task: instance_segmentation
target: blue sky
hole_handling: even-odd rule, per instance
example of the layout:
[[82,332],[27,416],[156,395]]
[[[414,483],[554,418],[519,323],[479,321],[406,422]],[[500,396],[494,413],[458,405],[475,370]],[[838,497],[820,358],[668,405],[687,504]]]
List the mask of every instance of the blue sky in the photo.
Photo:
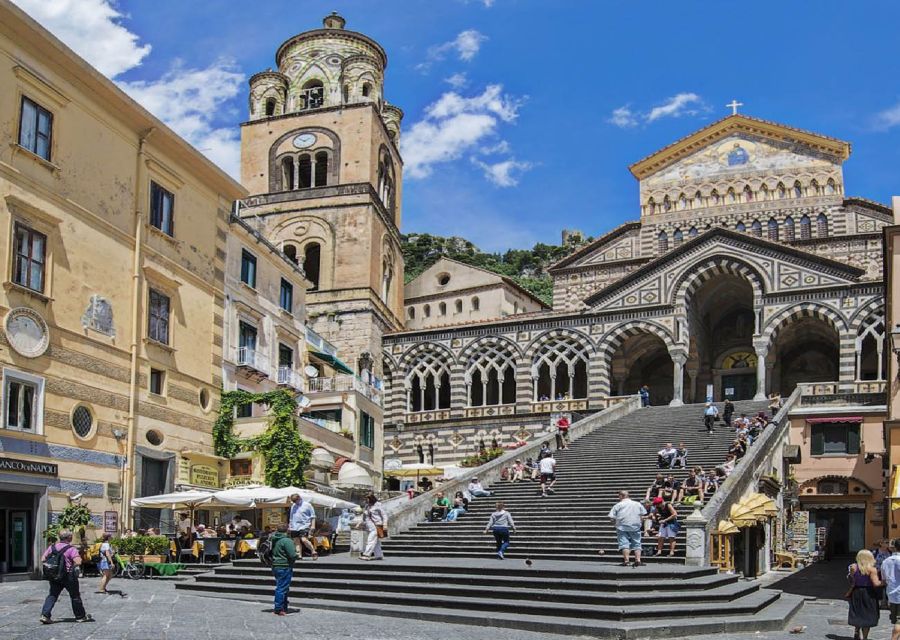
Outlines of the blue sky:
[[246,78],[273,65],[277,45],[296,33],[319,26],[322,17],[335,9],[347,19],[347,27],[370,35],[384,45],[389,57],[385,97],[405,110],[403,153],[406,161],[402,231],[464,236],[486,250],[526,247],[538,241],[557,243],[561,228],[576,228],[594,236],[638,215],[636,182],[627,165],[730,112],[723,106],[733,98],[745,103],[741,112],[849,140],[854,152],[845,166],[846,193],[885,202],[900,191],[900,58],[896,45],[896,25],[900,24],[900,3],[889,1],[846,2],[837,0],[728,2],[524,0],[271,0],[267,2],[155,0],[13,0],[227,170],[236,173],[238,124],[246,118]]

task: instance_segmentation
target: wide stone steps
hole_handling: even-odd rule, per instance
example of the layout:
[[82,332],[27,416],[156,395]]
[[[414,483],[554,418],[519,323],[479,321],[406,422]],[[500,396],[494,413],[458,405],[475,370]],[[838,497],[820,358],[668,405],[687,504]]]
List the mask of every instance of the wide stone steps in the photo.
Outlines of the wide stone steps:
[[[640,500],[658,472],[655,453],[667,442],[685,442],[689,448],[688,465],[711,468],[722,462],[734,433],[720,427],[709,437],[702,425],[702,406],[677,408],[657,407],[638,411],[573,442],[571,450],[556,452],[558,479],[553,495],[540,497],[538,482],[500,483],[488,488],[496,494],[472,500],[469,511],[454,522],[423,522],[384,541],[385,561],[363,563],[340,554],[298,564],[291,592],[291,605],[423,619],[435,622],[504,627],[599,638],[654,638],[782,629],[802,600],[758,587],[756,583],[717,573],[713,568],[684,566],[684,531],[676,538],[676,557],[653,557],[645,553],[656,546],[656,539],[644,539],[645,567],[621,567],[614,529],[606,516],[623,488]],[[210,596],[250,598],[271,603],[274,582],[270,572],[255,561],[239,561],[175,586]],[[497,500],[503,500],[518,525],[504,562],[495,558],[493,537],[482,532]],[[739,404],[737,412],[755,413],[763,403]],[[683,520],[694,508],[683,506],[678,511]],[[672,470],[672,474],[683,481],[688,471]]]

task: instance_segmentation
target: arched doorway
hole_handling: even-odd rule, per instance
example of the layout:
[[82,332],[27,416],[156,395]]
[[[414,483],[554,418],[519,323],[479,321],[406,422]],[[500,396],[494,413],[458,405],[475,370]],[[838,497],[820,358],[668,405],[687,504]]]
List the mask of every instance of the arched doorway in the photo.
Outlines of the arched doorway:
[[692,390],[688,389],[687,396],[695,401],[707,398],[707,387],[712,384],[714,400],[720,401],[728,398],[734,400],[752,399],[756,393],[756,358],[752,340],[757,326],[753,303],[754,290],[747,278],[731,273],[720,273],[703,282],[687,299],[687,315],[690,339],[689,360],[686,367],[695,378]]
[[840,337],[838,332],[830,321],[816,316],[800,317],[779,330],[769,351],[769,356],[772,367],[772,377],[771,388],[786,396],[792,393],[797,384],[803,382],[826,382],[839,380],[839,353]]
[[644,384],[650,388],[651,404],[656,405],[668,404],[674,397],[673,372],[673,362],[666,344],[657,335],[647,332],[641,332],[624,339],[613,354],[611,365],[612,381],[611,390],[617,395],[635,394]]

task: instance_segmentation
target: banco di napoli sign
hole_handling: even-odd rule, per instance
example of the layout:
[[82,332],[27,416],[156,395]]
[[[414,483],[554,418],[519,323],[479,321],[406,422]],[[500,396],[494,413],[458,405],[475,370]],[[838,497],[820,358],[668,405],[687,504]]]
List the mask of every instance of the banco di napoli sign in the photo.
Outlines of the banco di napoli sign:
[[0,458],[0,472],[5,471],[9,471],[49,476],[58,476],[58,464],[49,463],[11,458]]

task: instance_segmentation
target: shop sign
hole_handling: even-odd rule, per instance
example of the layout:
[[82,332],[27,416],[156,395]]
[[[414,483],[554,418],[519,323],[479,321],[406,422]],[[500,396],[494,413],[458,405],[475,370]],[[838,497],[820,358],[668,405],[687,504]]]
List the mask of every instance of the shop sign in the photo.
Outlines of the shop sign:
[[104,533],[115,534],[118,530],[118,511],[105,511],[103,520],[104,524]]
[[190,483],[199,486],[218,488],[220,486],[219,479],[219,472],[217,467],[206,465],[195,464],[191,466],[190,477]]
[[177,472],[179,484],[191,484],[191,469],[190,460],[183,456],[179,456],[178,461],[178,468]]
[[0,471],[9,471],[49,476],[58,476],[58,465],[56,464],[10,458],[0,458]]
[[286,509],[282,508],[277,509],[268,509],[264,510],[264,526],[268,526],[276,529],[278,525],[287,523],[286,514]]

